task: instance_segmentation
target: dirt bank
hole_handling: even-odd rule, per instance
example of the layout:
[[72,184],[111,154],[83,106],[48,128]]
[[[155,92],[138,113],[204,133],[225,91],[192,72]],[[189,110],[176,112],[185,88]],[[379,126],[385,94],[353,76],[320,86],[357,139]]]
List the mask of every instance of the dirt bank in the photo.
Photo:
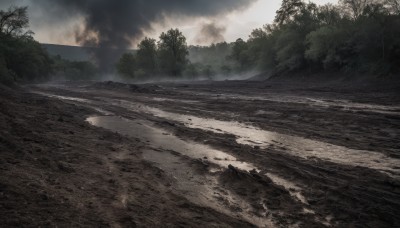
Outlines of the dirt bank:
[[179,195],[170,187],[173,181],[161,170],[143,160],[140,155],[145,143],[132,138],[128,139],[118,134],[91,126],[85,121],[85,117],[96,112],[83,107],[29,93],[24,90],[13,91],[5,88],[0,88],[0,170],[0,219],[2,227],[81,227],[188,226],[200,227],[225,226],[251,226],[250,224],[220,213],[212,209],[198,206]]
[[[197,226],[324,227],[399,227],[400,197],[400,129],[400,101],[397,90],[375,90],[365,89],[288,85],[276,83],[244,82],[230,82],[164,83],[160,84],[130,85],[119,83],[70,83],[29,86],[31,92],[5,93],[3,113],[12,112],[3,124],[17,124],[19,130],[7,134],[6,141],[12,141],[10,136],[15,135],[15,140],[26,137],[28,144],[13,143],[24,151],[32,151],[36,157],[44,156],[48,160],[37,167],[29,163],[20,168],[35,167],[33,172],[11,171],[6,175],[35,175],[38,184],[30,188],[40,192],[46,190],[47,200],[62,199],[65,194],[73,196],[62,202],[74,216],[86,213],[92,216],[81,216],[89,226],[95,226],[100,221],[109,226],[136,224],[150,226],[162,224]],[[39,197],[37,202],[13,211],[21,211],[26,214],[41,215],[36,209],[43,208]],[[27,150],[24,146],[40,145],[41,151]],[[7,189],[19,192],[16,184]],[[40,137],[41,141],[35,142],[30,135]],[[60,191],[66,186],[74,191]],[[29,152],[20,159],[30,158]],[[47,183],[47,174],[53,182]]]

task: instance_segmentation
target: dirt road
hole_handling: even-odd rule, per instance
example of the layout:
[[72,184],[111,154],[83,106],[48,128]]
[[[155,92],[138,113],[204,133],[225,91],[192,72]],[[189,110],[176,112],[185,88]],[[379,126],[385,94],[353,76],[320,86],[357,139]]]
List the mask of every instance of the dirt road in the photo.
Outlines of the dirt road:
[[[366,90],[343,89],[339,90],[321,87],[285,86],[255,82],[233,82],[177,84],[151,84],[138,86],[106,82],[102,83],[43,85],[29,86],[35,101],[45,101],[60,106],[59,115],[66,115],[82,128],[73,130],[76,143],[69,143],[69,149],[56,162],[65,163],[70,151],[84,151],[87,158],[77,164],[81,169],[80,176],[76,181],[90,180],[95,187],[84,194],[93,205],[84,211],[96,215],[103,214],[104,224],[114,226],[124,226],[126,222],[138,225],[150,226],[164,223],[187,226],[234,226],[253,225],[263,227],[350,227],[400,227],[400,136],[400,98],[395,90],[382,92]],[[46,136],[59,135],[60,128],[68,131],[70,121],[54,124]],[[108,210],[105,205],[112,205],[119,210]],[[104,159],[97,163],[98,151]],[[161,213],[162,217],[154,218],[154,213]],[[111,199],[105,200],[112,193],[117,194]],[[58,171],[53,176],[60,182]],[[68,135],[62,142],[72,140]],[[142,192],[150,186],[149,193]],[[77,196],[66,191],[65,195]],[[43,121],[50,117],[46,114]],[[136,215],[140,211],[145,214]]]

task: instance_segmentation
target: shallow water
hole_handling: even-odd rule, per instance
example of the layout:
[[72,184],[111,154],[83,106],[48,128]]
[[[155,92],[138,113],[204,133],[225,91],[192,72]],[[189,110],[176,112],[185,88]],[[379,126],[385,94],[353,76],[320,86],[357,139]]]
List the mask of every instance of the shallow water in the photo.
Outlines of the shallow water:
[[[378,152],[372,151],[351,149],[345,147],[314,140],[267,131],[250,125],[233,121],[223,121],[214,119],[197,117],[190,115],[167,112],[160,109],[129,101],[103,98],[104,101],[112,105],[126,108],[136,112],[144,112],[162,118],[183,123],[186,127],[221,133],[236,135],[236,141],[241,144],[249,145],[263,149],[272,148],[306,159],[313,158],[317,158],[336,163],[370,168],[386,172],[395,177],[400,176],[400,159],[392,158]],[[70,101],[74,101],[89,104],[94,101],[80,98],[54,95],[42,93],[42,95]],[[183,148],[188,148],[187,151],[192,151],[196,148],[190,148],[191,144],[178,145]],[[104,110],[92,107],[105,115],[113,114]],[[225,156],[223,160],[219,160],[221,164],[227,165],[230,162],[225,162]],[[207,157],[212,156],[210,153],[198,153]],[[200,151],[204,149],[200,144],[195,146]],[[228,161],[233,159],[230,157],[226,157]],[[217,151],[215,155],[221,155]]]
[[186,141],[181,139],[162,129],[154,127],[150,122],[135,120],[131,120],[115,116],[97,116],[95,117],[90,117],[86,120],[93,125],[111,130],[128,136],[137,137],[149,142],[153,145],[161,148],[167,150],[175,151],[183,155],[185,155],[194,159],[201,159],[225,168],[230,164],[240,169],[249,171],[256,168],[252,164],[237,160],[235,157],[222,151],[214,149],[206,145],[197,143],[192,141]]
[[[321,107],[323,108],[336,107],[349,111],[364,111],[376,113],[396,115],[400,115],[400,106],[393,106],[374,104],[370,104],[355,102],[349,100],[331,99],[320,99],[301,96],[285,95],[279,94],[264,94],[264,96],[255,95],[253,96],[239,94],[223,93],[219,94],[204,92],[195,92],[195,95],[200,96],[206,96],[210,99],[224,99],[237,100],[237,99],[249,101],[267,101],[285,103],[293,103],[302,104]],[[183,91],[189,94],[193,94],[193,91]]]
[[47,93],[39,92],[35,92],[35,93],[45,96],[53,98],[62,99],[60,100],[74,101],[86,103],[91,103],[91,101],[87,99],[80,98],[67,96],[56,95]]
[[270,217],[257,216],[255,215],[251,205],[229,192],[229,190],[221,188],[216,177],[209,175],[200,175],[193,172],[191,166],[178,156],[167,152],[161,152],[154,150],[145,150],[143,154],[143,158],[154,163],[168,174],[169,174],[176,180],[175,184],[175,188],[180,191],[191,201],[204,206],[213,208],[219,211],[234,217],[241,217],[247,221],[260,227],[276,227]]
[[139,120],[131,120],[115,116],[98,116],[94,117],[90,117],[86,120],[93,125],[114,131],[128,136],[141,138],[142,140],[149,141],[154,148],[143,151],[143,158],[154,163],[175,179],[175,188],[183,193],[190,200],[198,204],[213,208],[224,213],[237,217],[238,216],[258,226],[274,227],[273,223],[270,217],[255,216],[251,205],[242,200],[225,189],[221,190],[222,189],[218,182],[217,178],[212,175],[200,175],[195,173],[190,165],[181,155],[190,157],[192,159],[200,159],[225,168],[230,164],[241,169],[248,170],[256,169],[254,166],[248,163],[239,161],[234,157],[224,152],[210,148],[206,145],[198,144],[194,142],[186,141],[182,140],[166,131],[152,126],[150,122]]
[[197,117],[190,115],[167,112],[160,109],[151,107],[144,105],[122,100],[112,100],[112,104],[127,108],[132,111],[143,112],[162,118],[182,123],[187,127],[220,133],[231,134],[235,136],[238,143],[259,147],[263,149],[271,148],[306,159],[315,157],[321,159],[336,163],[354,166],[360,166],[400,175],[400,170],[396,167],[400,167],[400,160],[386,156],[382,153],[372,151],[351,149],[346,147],[300,137],[287,135],[265,130],[246,124],[233,121],[223,121],[214,119]]

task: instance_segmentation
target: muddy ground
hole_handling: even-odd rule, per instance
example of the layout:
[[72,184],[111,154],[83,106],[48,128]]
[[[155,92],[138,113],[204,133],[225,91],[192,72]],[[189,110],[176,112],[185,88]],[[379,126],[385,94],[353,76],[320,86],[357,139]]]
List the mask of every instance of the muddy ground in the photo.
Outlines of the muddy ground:
[[168,83],[140,85],[129,85],[109,82],[95,83],[66,83],[28,86],[17,91],[1,90],[1,135],[0,218],[6,226],[111,226],[115,227],[156,226],[241,227],[245,226],[274,227],[400,227],[400,98],[397,85],[380,90],[366,86],[355,88],[351,86],[291,85],[267,82],[233,82]]

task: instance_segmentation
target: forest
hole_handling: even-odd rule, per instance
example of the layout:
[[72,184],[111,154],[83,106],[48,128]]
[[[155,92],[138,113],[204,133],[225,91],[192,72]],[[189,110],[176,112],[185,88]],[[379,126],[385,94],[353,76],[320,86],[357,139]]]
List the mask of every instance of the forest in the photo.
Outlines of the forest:
[[[275,76],[304,73],[308,74],[333,73],[353,75],[365,74],[377,76],[396,75],[400,69],[400,3],[396,0],[342,0],[337,4],[316,5],[315,3],[298,0],[284,0],[272,24],[267,24],[262,28],[254,29],[247,40],[240,38],[232,43],[217,43],[208,47],[192,46],[187,46],[184,36],[178,30],[171,30],[161,35],[158,42],[153,39],[145,38],[139,45],[137,55],[129,54],[122,57],[118,65],[118,72],[129,77],[149,77],[155,74],[174,76],[182,76],[187,78],[200,77],[211,79],[219,75],[227,76],[246,74],[250,72],[257,72]],[[175,50],[174,44],[178,44],[179,51]]]
[[50,56],[40,43],[34,40],[33,35],[35,34],[29,28],[28,7],[12,7],[7,10],[0,10],[0,83],[10,86],[20,83],[44,82],[56,78],[61,78],[71,80],[83,80],[92,79],[99,73],[96,65],[88,61],[70,61],[63,59],[59,56]]
[[[81,61],[71,61],[63,59],[59,56],[50,56],[47,52],[33,37],[33,32],[29,30],[28,7],[15,7],[0,11],[0,79],[3,84],[12,84],[16,82],[28,82],[45,81],[51,79],[82,80],[94,79],[104,74],[119,74],[123,79],[141,81],[159,78],[186,79],[204,79],[211,80],[243,78],[260,74],[267,78],[271,76],[331,74],[352,76],[357,75],[371,75],[375,77],[396,77],[400,70],[400,5],[398,0],[341,0],[336,4],[319,5],[301,0],[284,0],[272,23],[253,30],[247,40],[240,38],[231,43],[224,42],[205,46],[189,46],[184,35],[177,29],[171,29],[161,34],[158,41],[147,37],[140,41],[135,51],[128,51],[114,61],[110,61],[113,67],[100,66],[95,60]],[[104,68],[111,69],[116,72],[102,72]]]

